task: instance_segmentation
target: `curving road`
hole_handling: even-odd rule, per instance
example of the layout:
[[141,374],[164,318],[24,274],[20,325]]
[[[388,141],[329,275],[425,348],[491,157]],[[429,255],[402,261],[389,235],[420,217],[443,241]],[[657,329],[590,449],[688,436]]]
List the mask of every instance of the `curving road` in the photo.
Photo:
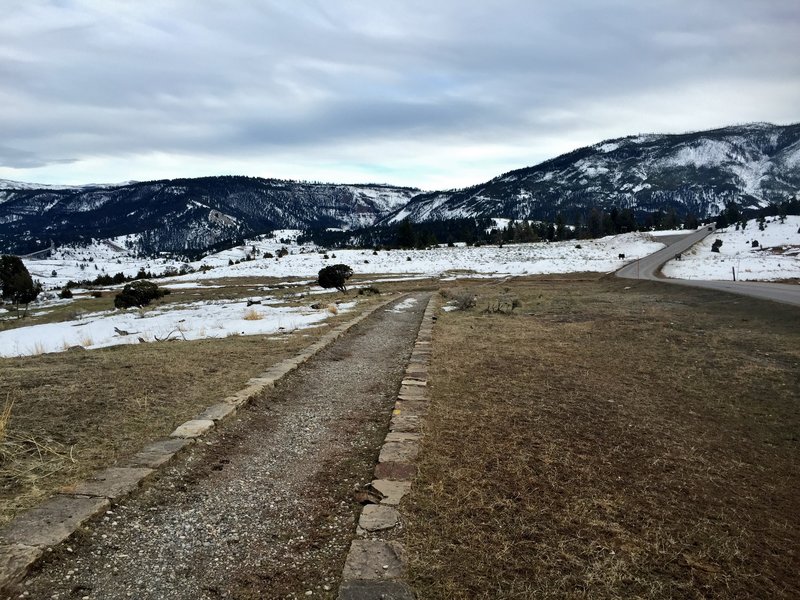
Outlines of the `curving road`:
[[653,280],[681,285],[711,289],[760,298],[800,306],[800,285],[759,282],[744,282],[670,279],[661,275],[660,270],[664,263],[673,258],[678,254],[684,252],[715,231],[713,226],[705,226],[695,232],[681,237],[666,247],[648,256],[631,263],[623,267],[616,272],[616,276],[624,278]]

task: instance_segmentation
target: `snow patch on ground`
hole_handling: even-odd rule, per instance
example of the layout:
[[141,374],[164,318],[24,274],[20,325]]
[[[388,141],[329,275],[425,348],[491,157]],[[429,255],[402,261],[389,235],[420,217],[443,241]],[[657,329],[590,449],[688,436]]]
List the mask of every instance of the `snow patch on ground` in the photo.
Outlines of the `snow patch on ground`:
[[[687,252],[683,253],[680,261],[671,260],[661,269],[666,277],[693,280],[732,280],[734,269],[737,280],[752,280],[771,281],[800,278],[800,216],[788,216],[782,225],[777,217],[767,218],[764,231],[759,230],[757,221],[751,219],[744,230],[736,230],[734,226],[718,230]],[[711,246],[717,238],[723,242],[719,253],[711,252]],[[751,246],[754,240],[760,242],[758,247]]]
[[394,306],[393,308],[387,310],[386,312],[402,313],[411,308],[417,303],[417,298],[407,298]]
[[[21,356],[63,351],[75,346],[91,349],[124,344],[159,341],[168,339],[189,340],[227,337],[233,335],[255,335],[288,332],[317,325],[332,315],[328,311],[303,308],[256,305],[247,308],[246,300],[189,303],[180,305],[165,305],[148,310],[109,311],[85,315],[76,320],[17,328],[0,332],[0,357]],[[352,302],[337,305],[340,312],[351,310],[356,304]]]

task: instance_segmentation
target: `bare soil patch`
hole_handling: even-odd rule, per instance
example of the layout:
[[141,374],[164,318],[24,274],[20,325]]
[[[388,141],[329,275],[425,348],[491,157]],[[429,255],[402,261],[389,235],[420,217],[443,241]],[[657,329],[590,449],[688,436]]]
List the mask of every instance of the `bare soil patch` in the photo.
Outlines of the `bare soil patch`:
[[[430,384],[432,404],[420,459],[420,477],[406,503],[412,583],[423,598],[706,598],[800,598],[800,499],[800,312],[790,306],[668,284],[598,279],[594,281],[555,282],[520,280],[470,288],[478,297],[475,308],[441,314],[435,328]],[[511,314],[483,312],[498,297],[516,297],[522,305]]]

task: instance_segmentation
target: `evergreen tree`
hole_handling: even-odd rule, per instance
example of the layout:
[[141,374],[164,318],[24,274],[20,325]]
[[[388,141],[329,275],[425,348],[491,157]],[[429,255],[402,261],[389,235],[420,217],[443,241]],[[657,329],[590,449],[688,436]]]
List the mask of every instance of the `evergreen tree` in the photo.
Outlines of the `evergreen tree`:
[[559,212],[556,217],[555,225],[556,229],[555,233],[558,240],[562,240],[566,239],[567,227],[562,214]]
[[22,261],[18,256],[10,255],[1,255],[0,260],[0,293],[3,300],[10,300],[18,311],[20,304],[24,304],[27,312],[27,305],[37,298],[42,289],[41,284],[33,281],[27,269]]
[[399,224],[397,232],[397,246],[401,248],[415,248],[415,235],[410,221],[406,218]]

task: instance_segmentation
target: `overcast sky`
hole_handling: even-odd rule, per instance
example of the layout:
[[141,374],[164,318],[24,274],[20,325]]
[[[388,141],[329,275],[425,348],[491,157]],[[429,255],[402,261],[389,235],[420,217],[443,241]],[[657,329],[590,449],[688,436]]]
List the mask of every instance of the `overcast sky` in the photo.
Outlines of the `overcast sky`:
[[466,186],[607,138],[646,132],[680,132],[754,121],[786,124],[800,121],[800,1],[796,0],[535,0],[101,0],[2,0],[0,24],[0,178],[46,183],[82,183],[230,174],[343,182],[385,182],[435,189]]

